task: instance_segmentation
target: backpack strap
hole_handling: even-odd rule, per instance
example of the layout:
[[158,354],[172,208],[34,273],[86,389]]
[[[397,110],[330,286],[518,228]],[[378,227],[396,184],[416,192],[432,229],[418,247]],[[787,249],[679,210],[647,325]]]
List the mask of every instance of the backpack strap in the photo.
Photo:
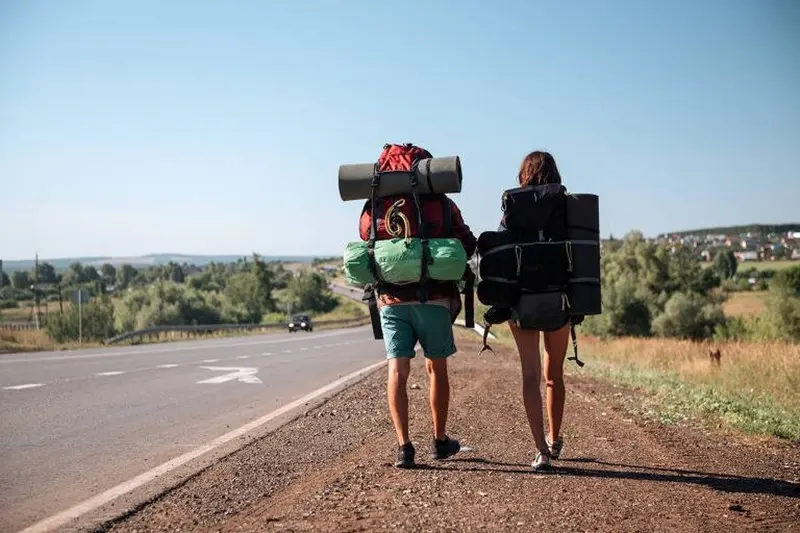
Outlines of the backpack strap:
[[450,237],[452,234],[452,207],[451,203],[449,199],[446,195],[442,194],[440,198],[442,205],[443,227],[443,237]]
[[367,285],[362,296],[362,301],[367,303],[374,337],[377,340],[383,339],[382,327],[381,326],[379,310],[377,304],[377,299],[373,285]]
[[579,367],[583,367],[585,363],[579,359],[578,354],[578,348],[575,329],[575,324],[570,323],[570,333],[572,341],[574,353],[573,357],[567,358],[576,362]]
[[475,324],[474,319],[474,312],[475,308],[474,304],[475,290],[474,291],[475,276],[468,264],[465,267],[466,284],[463,291],[464,293],[464,302],[465,324],[466,328],[474,328]]
[[431,259],[429,245],[425,229],[424,211],[418,190],[418,186],[417,167],[418,161],[415,161],[411,169],[409,180],[416,212],[417,232],[417,236],[420,240],[422,245],[422,263],[420,285],[417,291],[418,298],[421,303],[426,303],[428,299],[428,291],[425,285],[429,278],[429,266]]
[[369,236],[367,245],[368,257],[368,266],[375,279],[379,285],[382,281],[374,256],[374,248],[378,233],[378,223],[377,218],[378,212],[378,191],[380,183],[381,174],[376,163],[371,186],[371,193],[369,202],[370,206],[370,225]]

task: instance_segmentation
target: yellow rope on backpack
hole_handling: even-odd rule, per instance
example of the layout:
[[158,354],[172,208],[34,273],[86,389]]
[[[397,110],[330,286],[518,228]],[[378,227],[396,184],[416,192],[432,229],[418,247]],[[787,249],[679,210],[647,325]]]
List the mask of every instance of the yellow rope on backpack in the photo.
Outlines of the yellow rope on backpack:
[[[396,210],[405,205],[405,199],[398,199],[387,211],[385,217],[385,225],[388,234],[393,237],[399,237],[403,232],[403,227],[399,224],[394,225],[392,220]],[[404,226],[405,238],[407,242],[411,240],[410,232],[411,232],[410,222],[404,213],[398,211],[397,215],[401,218]]]

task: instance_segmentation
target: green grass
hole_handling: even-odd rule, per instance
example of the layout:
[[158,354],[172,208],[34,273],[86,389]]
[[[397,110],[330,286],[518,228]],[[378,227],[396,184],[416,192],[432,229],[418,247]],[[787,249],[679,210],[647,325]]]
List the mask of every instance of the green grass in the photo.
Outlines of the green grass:
[[589,354],[590,361],[583,371],[591,375],[621,385],[643,389],[650,394],[628,397],[623,400],[629,410],[668,425],[677,424],[695,418],[699,418],[720,423],[748,434],[774,436],[800,442],[800,412],[780,404],[769,394],[752,390],[730,391],[710,386],[687,382],[676,373],[647,370],[637,366],[617,367],[593,360]]
[[313,321],[316,322],[326,320],[355,319],[367,317],[368,313],[367,307],[363,304],[338,294],[334,296],[338,302],[336,308],[327,313],[312,316]]
[[[793,266],[800,265],[800,260],[778,260],[774,261],[750,261],[738,263],[737,271],[744,272],[753,268],[759,271],[770,270],[782,270]],[[711,266],[713,262],[702,262],[701,265],[705,268]]]

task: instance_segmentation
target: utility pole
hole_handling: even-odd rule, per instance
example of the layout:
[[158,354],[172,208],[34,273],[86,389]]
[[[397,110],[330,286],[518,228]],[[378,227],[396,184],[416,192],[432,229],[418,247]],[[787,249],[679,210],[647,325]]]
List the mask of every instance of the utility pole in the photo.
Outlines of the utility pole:
[[36,330],[40,330],[39,311],[39,297],[38,274],[38,251],[35,257],[34,280],[33,288],[34,296],[34,304],[35,324]]
[[83,298],[82,289],[78,289],[78,294],[79,316],[79,346],[82,345],[82,302]]

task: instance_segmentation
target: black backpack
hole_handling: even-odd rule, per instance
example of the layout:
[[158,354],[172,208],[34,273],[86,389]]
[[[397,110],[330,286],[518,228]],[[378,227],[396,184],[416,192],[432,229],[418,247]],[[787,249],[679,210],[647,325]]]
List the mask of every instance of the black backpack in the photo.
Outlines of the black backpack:
[[[578,359],[576,337],[574,327],[583,320],[583,315],[570,302],[570,279],[575,271],[573,247],[590,244],[585,241],[570,241],[567,217],[567,189],[558,183],[505,190],[502,199],[503,218],[498,231],[483,232],[479,237],[478,244],[480,282],[477,287],[478,300],[491,307],[484,315],[485,329],[483,350],[490,349],[486,342],[491,325],[514,318],[521,329],[533,329],[541,331],[555,331],[570,323],[575,356],[570,358],[583,367],[583,362]],[[599,249],[599,233],[597,243],[589,241]],[[599,250],[597,261],[599,269]]]

